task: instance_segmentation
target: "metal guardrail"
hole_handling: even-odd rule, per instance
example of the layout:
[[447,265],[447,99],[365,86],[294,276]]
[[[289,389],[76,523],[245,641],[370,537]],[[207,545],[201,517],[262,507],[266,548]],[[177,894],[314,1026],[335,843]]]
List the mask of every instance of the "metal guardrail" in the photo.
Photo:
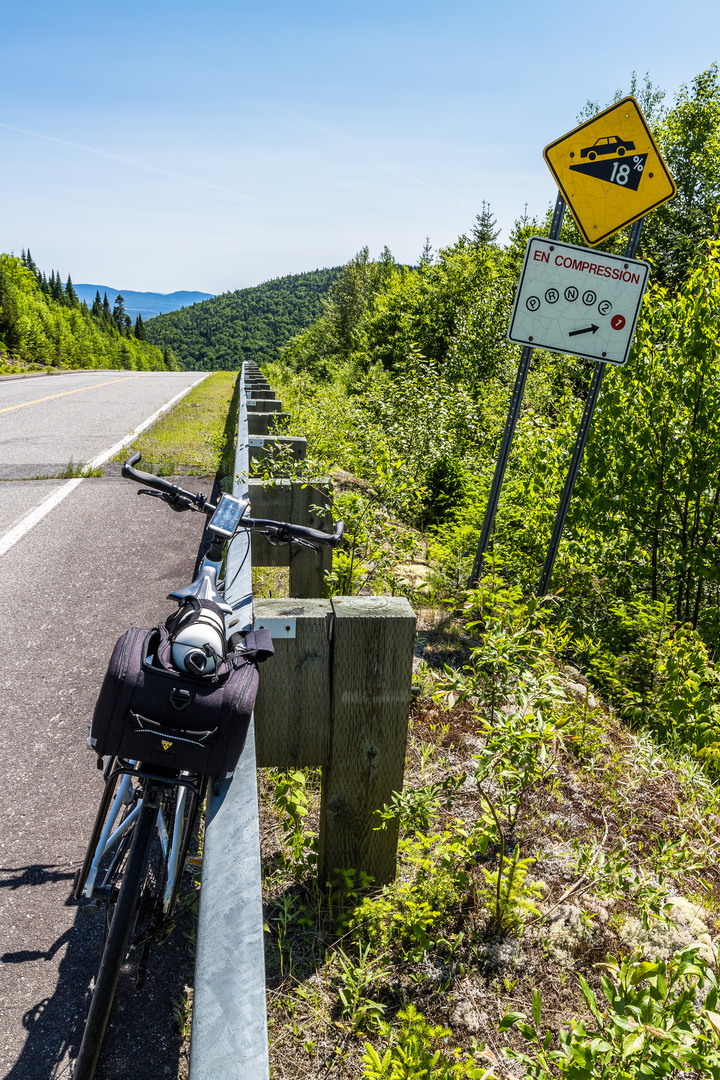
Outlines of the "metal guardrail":
[[[254,722],[250,723],[246,744],[233,778],[222,783],[218,794],[208,798],[197,945],[189,1075],[191,1080],[269,1080],[269,1076],[258,806]],[[226,567],[226,598],[233,608],[233,631],[252,627],[252,578],[249,535],[243,533],[232,543]],[[248,495],[248,437],[244,364],[241,374],[239,415],[233,487],[233,495],[242,499]]]

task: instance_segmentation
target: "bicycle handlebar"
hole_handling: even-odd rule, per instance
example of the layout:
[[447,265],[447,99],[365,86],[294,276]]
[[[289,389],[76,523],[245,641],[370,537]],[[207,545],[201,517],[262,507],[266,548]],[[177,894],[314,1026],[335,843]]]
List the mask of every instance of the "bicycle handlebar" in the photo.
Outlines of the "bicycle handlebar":
[[[262,532],[270,541],[276,543],[288,543],[294,540],[302,544],[324,543],[334,548],[339,544],[344,532],[344,525],[342,521],[337,522],[333,533],[329,534],[309,527],[266,519],[243,517],[237,526],[247,531]],[[125,462],[122,467],[122,476],[156,489],[165,500],[176,510],[197,509],[211,516],[217,508],[201,493],[194,494],[158,476],[133,468],[141,459],[141,452],[135,452]]]
[[330,534],[304,526],[267,519],[255,519],[247,518],[240,521],[240,527],[252,531],[262,532],[273,542],[279,543],[290,542],[295,539],[312,543],[320,542],[336,548],[344,534],[344,523],[340,521],[336,523],[334,533]]
[[188,506],[192,505],[210,514],[214,512],[215,508],[201,493],[194,494],[183,489],[158,476],[135,469],[134,465],[142,458],[141,452],[135,452],[124,463],[121,470],[122,476],[147,485],[170,497],[170,504],[186,502]]

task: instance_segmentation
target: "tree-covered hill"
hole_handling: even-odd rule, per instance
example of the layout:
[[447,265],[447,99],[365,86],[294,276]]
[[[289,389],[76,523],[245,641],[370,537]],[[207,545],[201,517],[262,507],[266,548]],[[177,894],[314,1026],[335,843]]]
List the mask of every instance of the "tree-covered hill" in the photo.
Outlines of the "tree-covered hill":
[[134,319],[140,314],[145,321],[162,314],[213,298],[215,294],[204,292],[183,290],[167,293],[114,288],[102,285],[81,283],[74,286],[80,300],[92,304],[96,292],[108,295],[109,302],[114,305],[118,294],[123,296],[127,313]]
[[98,293],[91,309],[79,300],[69,275],[64,285],[58,272],[52,271],[49,280],[44,272],[39,271],[28,250],[19,258],[4,254],[0,255],[0,374],[36,368],[118,368],[148,370],[175,369],[177,365],[169,350],[156,347],[145,340],[142,319],[137,319],[134,328],[125,310],[122,296],[118,296],[112,307],[106,295],[102,300]]
[[279,349],[291,338],[310,326],[322,313],[322,302],[340,269],[330,268],[274,279],[258,286],[235,291],[150,320],[145,325],[148,340],[163,348],[169,348],[178,358],[183,367],[201,370],[238,369],[243,360],[252,360],[259,364],[277,359]]

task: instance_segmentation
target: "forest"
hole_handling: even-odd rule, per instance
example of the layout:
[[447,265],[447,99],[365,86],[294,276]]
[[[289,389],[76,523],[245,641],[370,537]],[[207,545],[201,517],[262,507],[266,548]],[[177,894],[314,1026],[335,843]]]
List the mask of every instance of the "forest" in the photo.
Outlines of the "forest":
[[72,368],[118,368],[148,370],[175,370],[177,363],[170,350],[156,347],[146,340],[142,319],[138,316],[134,326],[125,311],[122,295],[118,295],[112,308],[106,295],[101,299],[98,292],[91,308],[79,300],[69,275],[64,285],[59,272],[52,270],[50,276],[39,270],[29,250],[23,251],[20,258],[5,254],[0,255],[0,374],[37,370]]
[[[487,204],[466,234],[438,252],[427,246],[416,269],[363,249],[344,267],[329,290],[321,316],[263,369],[291,414],[289,433],[308,436],[308,460],[293,467],[298,478],[333,474],[335,513],[346,522],[347,547],[335,556],[330,592],[407,594],[420,619],[405,787],[379,817],[378,827],[399,829],[398,878],[379,889],[350,868],[323,893],[312,882],[319,778],[309,769],[268,775],[263,792],[268,818],[264,855],[273,1076],[334,1075],[372,1080],[463,1076],[571,1080],[720,1077],[720,986],[717,940],[720,925],[720,241],[720,83],[716,64],[683,87],[672,104],[647,80],[631,85],[678,186],[678,197],[645,219],[639,255],[651,263],[651,280],[628,364],[608,369],[548,595],[537,595],[539,577],[591,375],[591,362],[536,350],[482,579],[469,579],[520,353],[504,336],[527,238],[547,234],[551,218],[518,220],[507,244],[502,244]],[[560,239],[581,242],[568,214]],[[280,458],[263,466],[265,476],[288,467]],[[604,106],[588,102],[579,122]],[[622,252],[626,235],[604,246]]]
[[238,370],[245,359],[261,364],[275,359],[279,349],[290,339],[313,323],[321,313],[322,301],[340,269],[336,268],[318,270],[274,279],[255,287],[237,290],[149,320],[145,323],[148,340],[160,347],[171,349],[183,368],[194,370]]

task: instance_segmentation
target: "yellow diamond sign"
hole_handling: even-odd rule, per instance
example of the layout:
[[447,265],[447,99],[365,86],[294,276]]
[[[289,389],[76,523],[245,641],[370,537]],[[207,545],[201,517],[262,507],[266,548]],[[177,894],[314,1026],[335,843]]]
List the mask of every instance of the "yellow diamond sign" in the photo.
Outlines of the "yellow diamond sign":
[[589,244],[596,245],[675,196],[677,187],[653,139],[651,132],[636,100],[630,95],[546,147],[544,157],[583,236]]

